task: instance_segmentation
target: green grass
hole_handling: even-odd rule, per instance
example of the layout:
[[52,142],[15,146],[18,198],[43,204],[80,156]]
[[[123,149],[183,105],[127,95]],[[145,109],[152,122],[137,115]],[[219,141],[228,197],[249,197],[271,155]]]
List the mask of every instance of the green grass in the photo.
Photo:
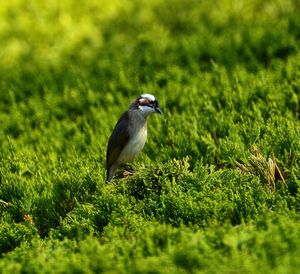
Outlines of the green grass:
[[[65,1],[11,0],[1,4],[0,17],[0,273],[296,273],[300,267],[300,121],[300,4],[296,1],[234,1],[158,0]],[[105,183],[105,153],[109,136],[117,120],[134,98],[145,92],[155,94],[165,115],[148,117],[148,140],[143,152],[132,164],[136,172],[133,176],[117,179],[111,184]]]

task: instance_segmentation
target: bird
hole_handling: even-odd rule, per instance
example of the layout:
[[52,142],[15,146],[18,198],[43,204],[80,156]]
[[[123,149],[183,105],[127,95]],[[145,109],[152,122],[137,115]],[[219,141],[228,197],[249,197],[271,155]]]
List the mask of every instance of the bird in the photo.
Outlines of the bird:
[[141,95],[131,103],[127,111],[121,115],[114,128],[110,136],[107,147],[106,160],[106,164],[107,182],[111,182],[117,169],[123,165],[133,160],[142,150],[147,139],[147,116],[154,113],[163,114],[155,97],[151,94],[146,93]]

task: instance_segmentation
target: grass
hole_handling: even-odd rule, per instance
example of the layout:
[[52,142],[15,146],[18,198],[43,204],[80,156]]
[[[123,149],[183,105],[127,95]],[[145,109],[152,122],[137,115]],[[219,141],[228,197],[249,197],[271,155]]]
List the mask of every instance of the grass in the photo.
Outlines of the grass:
[[[296,273],[300,266],[299,214],[300,210],[300,125],[299,121],[300,67],[300,7],[298,1],[215,1],[175,0],[128,1],[124,0],[75,2],[70,0],[61,1],[11,0],[0,6],[0,210],[0,273]],[[148,140],[143,152],[132,164],[136,172],[133,176],[117,179],[111,184],[105,183],[105,156],[108,139],[115,123],[134,98],[145,92],[155,94],[165,115],[148,117]]]

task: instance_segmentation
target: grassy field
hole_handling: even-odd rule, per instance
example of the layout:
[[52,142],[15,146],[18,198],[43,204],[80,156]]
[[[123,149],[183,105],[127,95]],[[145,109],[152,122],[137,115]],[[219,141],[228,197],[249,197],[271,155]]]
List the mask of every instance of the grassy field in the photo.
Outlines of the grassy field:
[[[251,1],[228,0],[212,1],[184,0],[91,0],[87,1],[57,0],[12,0],[0,2],[0,273],[240,273],[297,273],[300,268],[300,40],[300,4],[297,0]],[[159,100],[164,116],[154,115],[148,119],[148,140],[143,152],[132,164],[136,172],[133,176],[117,179],[111,184],[105,183],[105,153],[109,136],[117,120],[140,93],[153,93]]]

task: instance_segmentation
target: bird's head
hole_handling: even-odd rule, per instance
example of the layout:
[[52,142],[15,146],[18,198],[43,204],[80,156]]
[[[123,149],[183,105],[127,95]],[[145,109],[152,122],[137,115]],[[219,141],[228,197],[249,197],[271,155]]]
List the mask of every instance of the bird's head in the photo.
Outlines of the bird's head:
[[149,115],[149,114],[156,113],[162,114],[162,112],[160,108],[159,109],[159,104],[155,97],[156,96],[154,96],[150,94],[143,94],[139,96],[136,101],[136,106],[137,104],[138,109],[140,109],[142,113],[145,117]]

